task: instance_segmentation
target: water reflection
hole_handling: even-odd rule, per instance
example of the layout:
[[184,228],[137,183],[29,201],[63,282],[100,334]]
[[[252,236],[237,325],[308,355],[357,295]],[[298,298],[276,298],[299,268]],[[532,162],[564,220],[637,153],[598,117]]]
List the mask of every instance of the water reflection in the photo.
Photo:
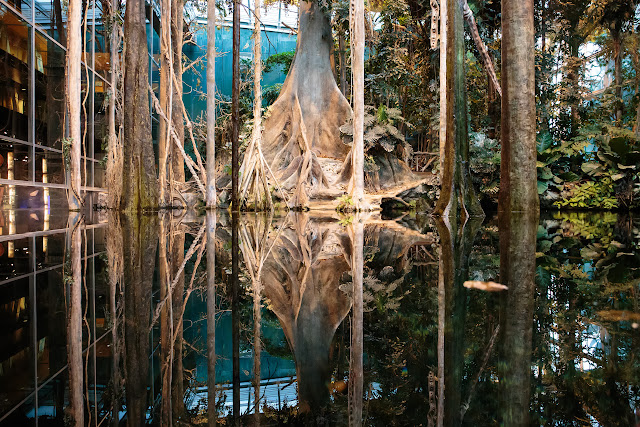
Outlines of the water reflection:
[[[519,425],[552,423],[566,425],[636,425],[640,370],[634,354],[638,349],[639,221],[615,214],[538,217],[515,214],[480,222],[452,223],[408,216],[384,220],[379,217],[320,215],[300,212],[278,217],[208,212],[204,215],[70,217],[68,227],[20,234],[13,259],[4,253],[0,261],[8,277],[0,283],[3,346],[0,376],[0,425],[27,425],[46,421],[53,425],[173,425],[192,424],[279,425]],[[489,293],[497,288],[480,284],[497,281],[507,289]],[[24,259],[27,271],[11,272]]]

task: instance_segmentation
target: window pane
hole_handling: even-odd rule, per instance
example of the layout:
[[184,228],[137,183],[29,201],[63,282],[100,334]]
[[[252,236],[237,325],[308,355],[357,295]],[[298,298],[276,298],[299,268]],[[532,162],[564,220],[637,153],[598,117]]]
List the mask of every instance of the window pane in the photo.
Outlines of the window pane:
[[0,5],[0,135],[3,135],[23,140],[28,140],[28,101],[29,75],[28,71],[29,51],[29,26],[20,18],[5,7]]
[[65,51],[45,37],[36,32],[36,116],[35,120],[36,126],[36,142],[41,145],[58,149],[62,148],[64,113],[64,101]]

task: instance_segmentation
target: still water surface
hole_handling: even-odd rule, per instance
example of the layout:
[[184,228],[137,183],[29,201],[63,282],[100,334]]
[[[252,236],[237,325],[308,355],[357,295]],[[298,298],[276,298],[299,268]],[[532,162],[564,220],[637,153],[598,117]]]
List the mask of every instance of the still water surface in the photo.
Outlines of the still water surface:
[[129,218],[95,211],[82,217],[39,210],[1,211],[0,262],[0,426],[125,425],[353,425],[475,425],[569,425],[634,426],[640,421],[640,220],[624,214],[549,213],[538,217],[515,215],[451,225],[417,214],[341,218],[335,213],[292,213],[284,216],[215,214]]

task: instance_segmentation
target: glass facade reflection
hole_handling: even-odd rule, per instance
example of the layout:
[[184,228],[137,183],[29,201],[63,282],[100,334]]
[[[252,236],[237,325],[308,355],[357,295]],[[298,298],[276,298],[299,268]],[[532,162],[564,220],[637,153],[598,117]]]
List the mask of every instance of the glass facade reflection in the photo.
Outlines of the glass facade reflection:
[[[44,206],[50,208],[51,194],[61,192],[66,188],[62,141],[65,137],[65,103],[66,7],[63,0],[0,0],[0,202],[2,207],[9,209]],[[102,22],[102,4],[90,1],[87,10],[87,31],[84,35],[83,46],[85,46],[82,88],[86,100],[82,123],[86,138],[82,155],[82,184],[88,195],[102,190],[104,179],[104,167],[101,162],[105,155],[103,144],[107,127],[106,111],[103,106],[109,87],[109,44],[104,42],[107,37]]]

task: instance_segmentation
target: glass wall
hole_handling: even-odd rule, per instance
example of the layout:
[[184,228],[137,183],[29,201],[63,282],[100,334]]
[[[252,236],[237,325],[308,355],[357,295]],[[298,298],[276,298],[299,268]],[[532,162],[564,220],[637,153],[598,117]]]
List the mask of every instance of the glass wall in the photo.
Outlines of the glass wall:
[[[63,141],[67,132],[66,126],[64,89],[66,44],[66,5],[64,0],[0,0],[0,202],[4,208],[19,209],[23,206],[36,207],[50,207],[51,189],[63,190],[66,186],[63,152]],[[105,42],[108,38],[102,24],[102,4],[91,0],[87,9],[87,31],[84,36],[83,73],[82,87],[84,103],[83,116],[83,132],[86,136],[82,154],[82,184],[85,192],[93,193],[102,190],[104,172],[103,159],[105,155],[103,144],[107,128],[106,111],[103,105],[109,89],[109,45]]]

